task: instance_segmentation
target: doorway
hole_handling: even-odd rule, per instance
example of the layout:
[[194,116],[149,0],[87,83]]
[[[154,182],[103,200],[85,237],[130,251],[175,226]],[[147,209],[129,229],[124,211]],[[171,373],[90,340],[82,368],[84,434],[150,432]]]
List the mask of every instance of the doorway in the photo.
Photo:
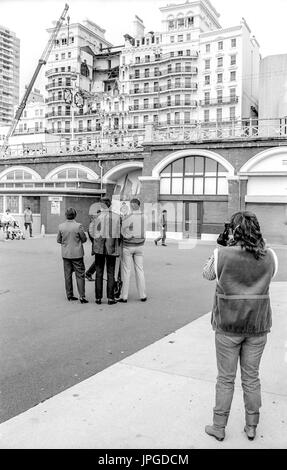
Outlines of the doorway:
[[203,207],[202,202],[184,202],[184,206],[183,229],[183,238],[200,238],[201,234],[202,221]]

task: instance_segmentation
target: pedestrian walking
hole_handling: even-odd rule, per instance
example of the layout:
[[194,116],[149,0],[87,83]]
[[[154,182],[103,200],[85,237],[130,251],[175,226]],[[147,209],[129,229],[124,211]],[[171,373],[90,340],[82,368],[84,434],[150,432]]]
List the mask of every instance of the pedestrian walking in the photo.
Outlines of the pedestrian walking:
[[155,245],[157,245],[160,240],[162,240],[161,246],[167,246],[165,242],[166,241],[167,223],[167,211],[165,210],[163,210],[161,215],[160,218],[160,230],[161,234],[158,238],[154,240]]
[[29,227],[29,233],[30,237],[33,237],[32,233],[33,215],[30,207],[28,206],[27,206],[24,211],[24,226],[26,231],[27,231]]
[[91,222],[89,229],[89,233],[94,240],[93,245],[95,256],[96,272],[95,291],[96,303],[101,305],[103,296],[103,279],[105,266],[106,264],[107,276],[107,294],[108,304],[112,305],[116,303],[114,294],[115,274],[115,269],[116,259],[120,253],[120,216],[111,210],[111,200],[107,198],[103,198],[100,200],[101,212],[97,218]]
[[120,302],[126,303],[128,298],[130,277],[132,264],[134,265],[136,282],[139,298],[144,303],[147,299],[143,263],[143,256],[144,258],[143,248],[145,241],[145,219],[143,214],[140,209],[140,201],[135,198],[130,201],[131,213],[126,217],[122,221],[121,231],[123,244],[122,253],[121,269],[122,287]]
[[73,295],[73,280],[72,276],[74,271],[76,277],[77,287],[80,298],[80,302],[84,304],[89,302],[85,297],[85,267],[83,258],[84,256],[84,250],[83,245],[87,240],[83,227],[81,224],[75,221],[77,213],[74,208],[68,208],[65,213],[66,217],[66,221],[59,225],[57,241],[62,247],[62,254],[64,270],[65,286],[67,297],[69,301],[74,301],[79,299]]
[[226,246],[217,248],[204,267],[203,274],[204,278],[217,281],[212,316],[212,326],[215,332],[215,342],[218,373],[216,387],[216,394],[212,425],[205,428],[206,433],[220,441],[225,438],[225,428],[228,421],[234,390],[234,384],[238,362],[241,368],[241,379],[245,408],[245,425],[244,430],[249,440],[253,440],[256,435],[256,429],[259,422],[259,410],[261,406],[261,396],[259,374],[259,368],[260,362],[271,326],[272,320],[272,314],[269,295],[269,286],[277,271],[278,263],[276,255],[273,250],[266,247],[256,215],[250,212],[238,212],[232,216],[229,227],[232,236],[230,240],[226,231]]

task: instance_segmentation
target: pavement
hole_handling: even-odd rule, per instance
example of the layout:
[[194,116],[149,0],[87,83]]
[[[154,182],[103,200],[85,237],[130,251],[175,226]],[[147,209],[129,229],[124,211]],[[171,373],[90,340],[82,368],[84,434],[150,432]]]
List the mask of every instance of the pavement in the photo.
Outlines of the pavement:
[[248,441],[243,431],[244,423],[244,409],[239,374],[237,378],[231,413],[224,442],[220,443],[204,433],[204,426],[212,422],[216,376],[214,336],[210,323],[210,312],[149,346],[129,356],[91,377],[75,385],[0,425],[0,449],[7,449],[272,449],[287,449],[287,297],[286,292],[287,282],[275,282],[270,286],[273,309],[273,327],[262,360],[260,372],[263,404],[257,438],[252,442]]

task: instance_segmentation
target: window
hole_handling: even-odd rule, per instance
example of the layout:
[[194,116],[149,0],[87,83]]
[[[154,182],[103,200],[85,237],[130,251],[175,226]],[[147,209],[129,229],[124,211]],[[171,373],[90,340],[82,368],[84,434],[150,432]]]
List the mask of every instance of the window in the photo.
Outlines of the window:
[[67,43],[67,38],[63,38],[62,41],[62,45],[66,45]]
[[92,129],[92,121],[91,120],[87,120],[87,131],[91,131]]
[[191,88],[192,84],[191,86],[191,78],[189,77],[185,77],[185,88]]
[[154,82],[154,92],[159,92],[159,82]]
[[158,125],[158,115],[153,115],[153,123],[156,125]]
[[167,106],[171,106],[171,97],[169,94],[167,97]]
[[175,42],[175,40],[174,36],[170,36],[170,42],[173,43]]
[[134,101],[134,110],[138,110],[139,108],[139,100],[137,99],[135,100]]
[[206,75],[205,78],[205,85],[210,85],[210,75]]
[[71,58],[71,52],[68,52],[68,58]]
[[223,75],[224,74],[220,73],[218,74],[217,75],[217,83],[222,83],[223,81]]
[[171,73],[172,71],[172,66],[173,65],[169,64],[168,65],[167,73]]
[[140,63],[140,57],[135,57],[135,62],[136,64]]
[[236,65],[236,55],[231,55],[230,60],[230,64],[231,66]]
[[134,116],[133,121],[133,126],[134,128],[138,128],[139,126],[138,127],[139,123],[139,118],[138,116]]
[[148,123],[149,120],[149,116],[148,115],[144,115],[143,120],[144,123]]
[[184,96],[185,98],[185,102],[184,100],[185,105],[190,105],[191,103],[191,96],[189,94],[185,94]]
[[171,89],[171,79],[168,79],[167,82],[167,89]]
[[218,50],[223,50],[223,41],[219,41],[221,42],[218,42]]
[[61,56],[61,60],[64,60],[65,58],[65,53],[62,53]]
[[56,54],[55,56],[55,60],[58,61],[59,57],[59,54]]
[[186,40],[189,41],[191,40],[191,35],[189,32],[186,36]]
[[168,28],[169,30],[173,30],[175,26],[175,24],[174,20],[170,20],[168,23]]
[[210,61],[211,63],[210,59],[206,59],[205,62],[205,70],[209,70],[210,68]]
[[170,53],[170,57],[174,57],[174,51],[173,51],[171,52]]
[[210,118],[210,111],[208,110],[204,110],[204,122],[209,122]]
[[184,26],[184,18],[179,18],[177,24],[179,29],[183,28]]
[[153,107],[154,109],[158,109],[160,107],[159,104],[159,100],[156,96],[156,98],[154,98],[153,103]]
[[158,67],[155,67],[154,72],[154,76],[160,76],[160,72]]
[[170,113],[167,113],[167,125],[170,125],[171,123],[171,117]]
[[210,92],[205,92],[204,95],[204,103],[205,105],[209,105],[210,103]]
[[189,124],[190,122],[190,112],[184,112],[184,122],[185,124]]
[[217,108],[216,113],[217,118],[217,122],[222,122],[222,108]]
[[178,42],[183,42],[183,35],[178,35],[177,40],[178,38]]
[[65,121],[65,131],[66,133],[70,133],[70,121]]
[[140,76],[140,71],[141,70],[137,69],[135,71],[135,78],[139,78]]
[[189,56],[191,55],[191,53],[190,49],[187,49],[186,51],[186,55]]
[[161,54],[159,53],[155,53],[155,61],[159,61],[161,57]]
[[145,62],[150,62],[150,55],[146,55],[145,58]]
[[144,93],[148,93],[149,91],[149,83],[144,83]]
[[138,94],[140,92],[139,85],[140,84],[135,84],[134,87],[134,94]]
[[145,98],[144,101],[144,109],[148,109],[149,107],[149,99]]
[[232,38],[231,41],[231,46],[232,48],[236,47],[236,38]]
[[191,72],[191,63],[190,62],[186,62],[185,65],[185,72]]
[[230,74],[230,81],[236,81],[236,71],[232,71]]
[[217,66],[218,68],[223,67],[223,57],[219,57],[217,60]]
[[217,90],[217,103],[220,104],[223,102],[223,93],[221,89],[219,90]]
[[177,125],[180,124],[180,114],[179,112],[175,112],[174,117],[175,121],[175,125],[176,123]]
[[178,77],[176,78],[175,79],[175,88],[180,88],[181,86],[181,79],[182,78]]
[[175,106],[179,106],[180,104],[180,95],[175,95]]
[[236,102],[236,88],[230,88],[230,101],[232,102]]
[[210,52],[210,44],[206,44],[205,49],[207,54],[208,53]]
[[176,63],[175,66],[175,72],[181,72],[181,63]]
[[231,107],[229,108],[230,116],[230,120],[234,120],[235,119],[235,115],[236,109],[235,107]]
[[188,156],[177,160],[168,165],[161,173],[160,178],[160,194],[166,194],[207,195],[228,195],[227,170],[222,165],[208,157],[194,156]]
[[183,56],[183,51],[181,50],[178,51],[178,56]]

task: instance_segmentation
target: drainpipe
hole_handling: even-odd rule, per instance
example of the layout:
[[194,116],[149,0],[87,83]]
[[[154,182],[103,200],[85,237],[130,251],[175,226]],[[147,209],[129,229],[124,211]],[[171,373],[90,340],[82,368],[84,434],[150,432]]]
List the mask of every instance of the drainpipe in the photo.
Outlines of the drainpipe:
[[103,176],[103,167],[101,163],[101,160],[99,160],[98,164],[100,168],[100,187],[102,192],[103,186],[103,180],[102,182]]

